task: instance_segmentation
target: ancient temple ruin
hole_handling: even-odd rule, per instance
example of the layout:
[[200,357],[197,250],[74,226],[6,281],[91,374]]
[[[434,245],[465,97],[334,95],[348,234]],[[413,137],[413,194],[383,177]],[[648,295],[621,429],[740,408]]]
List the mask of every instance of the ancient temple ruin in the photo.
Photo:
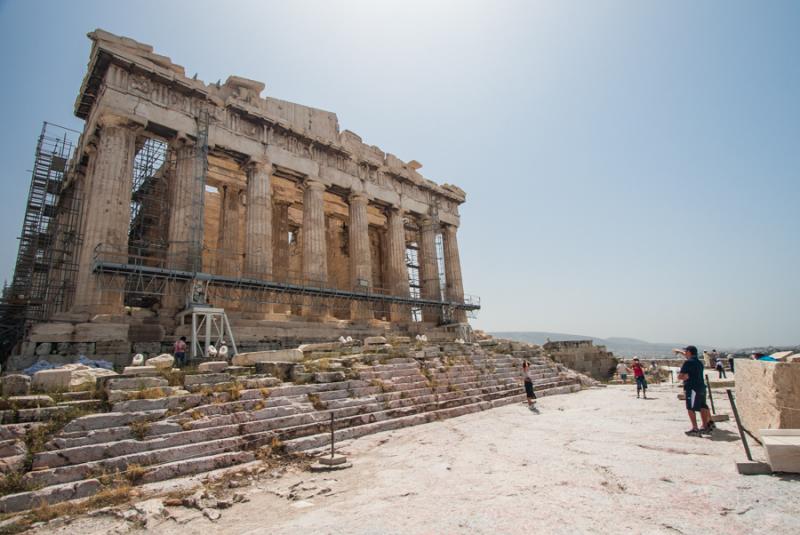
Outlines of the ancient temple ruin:
[[[86,125],[77,140],[68,141],[70,132],[43,131],[31,191],[15,278],[5,297],[5,324],[25,322],[25,342],[14,350],[25,355],[97,353],[122,359],[137,351],[156,352],[192,328],[187,314],[196,306],[214,307],[225,310],[241,346],[248,349],[291,346],[299,341],[329,340],[340,335],[366,336],[391,330],[412,333],[435,329],[466,330],[468,313],[479,309],[478,300],[464,295],[458,246],[459,208],[466,196],[458,186],[436,184],[420,175],[418,161],[405,162],[339,127],[336,114],[263,95],[265,84],[231,75],[224,83],[205,84],[146,44],[98,30],[89,34],[92,46],[88,69],[75,104],[75,113]],[[41,150],[53,138],[60,155]]]

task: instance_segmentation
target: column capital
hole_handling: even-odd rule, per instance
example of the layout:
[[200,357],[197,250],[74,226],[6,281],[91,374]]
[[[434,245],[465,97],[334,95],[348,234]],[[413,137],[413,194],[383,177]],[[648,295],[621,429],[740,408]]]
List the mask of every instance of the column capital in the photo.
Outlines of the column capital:
[[304,188],[315,191],[325,191],[326,185],[322,182],[317,179],[308,177],[304,180],[303,184]]
[[147,121],[116,114],[107,112],[103,113],[97,118],[96,123],[100,128],[124,128],[136,131],[142,130],[146,127]]
[[354,202],[368,202],[369,198],[365,192],[361,191],[353,191],[349,194],[348,199],[351,203]]
[[264,173],[271,174],[272,168],[272,163],[268,160],[270,159],[254,158],[251,157],[241,166],[244,171],[248,173]]

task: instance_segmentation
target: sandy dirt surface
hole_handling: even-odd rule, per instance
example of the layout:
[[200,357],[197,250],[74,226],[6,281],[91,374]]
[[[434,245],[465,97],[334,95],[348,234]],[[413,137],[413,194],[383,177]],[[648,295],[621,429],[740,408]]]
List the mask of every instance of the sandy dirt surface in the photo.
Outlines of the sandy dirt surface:
[[[651,400],[638,400],[632,386],[614,386],[541,399],[539,415],[531,412],[522,403],[435,423],[365,437],[342,446],[354,466],[348,470],[323,474],[291,470],[280,477],[264,477],[242,490],[250,500],[220,511],[221,517],[213,522],[195,509],[168,506],[146,520],[147,532],[171,534],[340,533],[384,534],[465,533],[731,533],[797,533],[800,528],[800,476],[739,476],[734,462],[745,458],[733,421],[721,423],[713,438],[694,438],[683,435],[689,424],[676,387],[655,385],[650,390]],[[80,533],[86,535],[120,533],[141,529],[117,517],[82,517],[64,525],[42,527],[40,533]],[[718,399],[718,409],[728,410],[728,403]],[[764,454],[754,444],[756,457]]]

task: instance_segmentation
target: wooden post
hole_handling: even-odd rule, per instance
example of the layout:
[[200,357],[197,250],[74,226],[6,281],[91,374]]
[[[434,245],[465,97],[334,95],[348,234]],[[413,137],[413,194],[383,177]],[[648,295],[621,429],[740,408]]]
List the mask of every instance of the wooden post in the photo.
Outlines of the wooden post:
[[740,418],[737,410],[732,391],[731,389],[725,389],[730,402],[735,418],[738,430],[746,453],[747,458],[749,461],[753,461],[751,453],[745,436],[745,432],[741,424]]
[[712,414],[715,414],[715,408],[713,399],[713,395],[711,390],[710,381],[708,375],[709,374],[705,374],[706,383],[708,391],[708,395],[711,406],[711,410]]

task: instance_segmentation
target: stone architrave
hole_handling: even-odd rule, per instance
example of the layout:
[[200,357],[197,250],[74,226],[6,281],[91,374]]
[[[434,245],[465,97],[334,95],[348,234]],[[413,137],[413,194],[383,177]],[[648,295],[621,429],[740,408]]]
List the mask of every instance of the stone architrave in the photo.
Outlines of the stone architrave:
[[[464,303],[464,294],[460,260],[457,238],[457,227],[450,225],[445,225],[443,229],[443,242],[446,286],[446,296],[448,301],[458,303]],[[465,310],[461,309],[456,309],[454,313],[454,320],[460,323],[466,323],[467,319]]]
[[[304,195],[302,241],[302,273],[304,285],[315,287],[325,287],[327,283],[327,257],[325,219],[323,196],[325,189],[324,183],[310,179],[305,182]],[[326,316],[326,307],[320,298],[310,297],[306,302],[302,314],[313,319]]]
[[[436,248],[436,237],[439,231],[438,221],[434,217],[426,216],[421,219],[420,232],[420,265],[421,295],[423,299],[441,301],[441,290]],[[441,319],[441,310],[436,307],[424,307],[423,312],[423,318],[424,322],[438,323]]]
[[[408,270],[406,263],[406,242],[403,212],[400,208],[393,207],[388,210],[387,219],[388,230],[387,235],[387,275],[389,289],[393,296],[410,297]],[[395,323],[405,323],[410,321],[410,310],[408,306],[393,304],[390,309],[391,321]]]
[[[368,228],[367,208],[368,200],[366,194],[361,192],[355,192],[349,196],[349,213],[350,217],[349,232],[350,272],[353,291],[358,292],[369,292],[372,288],[372,274],[371,257]],[[364,322],[374,318],[369,302],[365,301],[353,301],[351,305],[351,318],[355,321]]]
[[92,270],[96,254],[101,254],[116,262],[127,262],[131,196],[136,139],[139,127],[125,118],[112,115],[103,115],[98,120],[99,133],[87,176],[87,197],[83,212],[83,235],[80,249],[78,274],[73,305],[73,310],[80,312],[86,311],[95,314],[105,314],[121,313],[123,309],[123,292],[103,289],[119,285],[112,281],[106,286]]

